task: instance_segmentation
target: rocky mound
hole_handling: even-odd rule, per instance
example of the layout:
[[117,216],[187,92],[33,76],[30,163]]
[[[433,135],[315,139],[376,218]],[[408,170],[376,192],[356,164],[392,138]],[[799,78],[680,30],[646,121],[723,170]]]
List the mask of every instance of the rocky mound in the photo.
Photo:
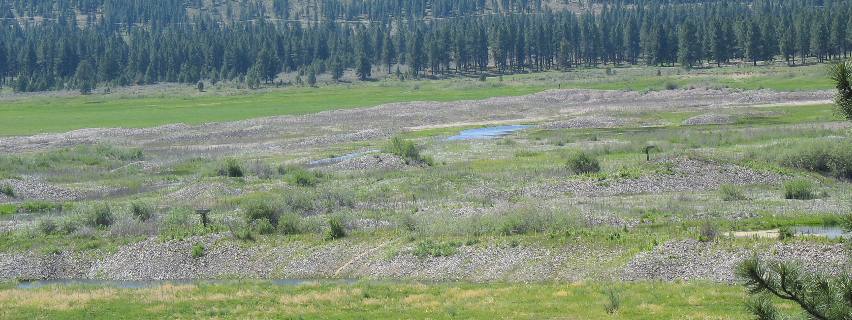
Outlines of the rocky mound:
[[602,116],[583,116],[567,120],[548,123],[543,125],[544,128],[551,129],[581,128],[610,128],[622,126],[626,124],[627,120],[612,117]]
[[681,124],[686,125],[717,125],[732,124],[736,122],[736,117],[732,115],[726,114],[703,114],[701,115],[695,116],[687,119]]
[[363,170],[384,169],[388,170],[405,168],[407,165],[402,159],[397,156],[389,154],[372,154],[345,160],[334,164],[328,167],[329,169],[338,170]]
[[196,203],[211,202],[224,195],[234,195],[238,192],[229,188],[224,183],[218,182],[196,182],[187,185],[165,196],[169,201],[180,203]]
[[527,187],[525,192],[533,196],[542,197],[569,194],[584,196],[610,196],[624,194],[658,193],[715,189],[724,184],[744,185],[755,184],[777,184],[783,179],[779,174],[760,172],[736,165],[730,164],[721,164],[708,161],[683,158],[674,158],[660,161],[671,165],[671,173],[656,173],[639,177],[635,179],[609,179],[605,181],[581,180],[571,180],[556,184],[543,185]]
[[14,197],[10,197],[6,195],[0,196],[0,202],[6,202],[30,200],[53,201],[68,201],[81,199],[82,197],[79,193],[60,187],[52,185],[35,178],[28,177],[21,179],[12,179],[0,180],[0,186],[10,186],[14,192]]
[[[753,252],[743,249],[734,251],[718,248],[711,243],[705,243],[690,239],[691,240],[672,241],[657,247],[651,252],[641,253],[632,259],[624,269],[622,273],[622,280],[663,280],[668,281],[697,279],[721,282],[736,282],[734,271],[737,264],[743,260],[752,256]],[[800,264],[805,270],[830,274],[838,274],[852,269],[842,244],[783,244],[779,243],[766,250],[761,250],[760,256],[765,259],[777,259],[785,261],[794,261]]]

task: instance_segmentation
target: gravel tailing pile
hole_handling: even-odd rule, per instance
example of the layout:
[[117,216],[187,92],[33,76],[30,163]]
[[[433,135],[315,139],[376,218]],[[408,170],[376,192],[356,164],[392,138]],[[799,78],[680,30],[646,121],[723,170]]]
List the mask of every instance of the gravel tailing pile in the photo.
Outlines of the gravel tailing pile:
[[622,126],[628,123],[626,120],[612,117],[602,116],[583,116],[572,119],[552,122],[543,124],[542,127],[548,129],[585,128],[612,128]]
[[673,166],[671,174],[663,173],[656,173],[645,175],[635,179],[612,178],[602,182],[593,180],[569,180],[559,183],[526,187],[526,193],[536,197],[545,197],[569,194],[581,196],[610,196],[628,194],[639,194],[648,193],[652,194],[670,192],[710,190],[715,189],[724,184],[744,185],[759,184],[779,184],[782,180],[782,176],[772,173],[760,172],[733,164],[720,164],[709,161],[684,158],[660,160]]
[[[738,263],[754,255],[752,251],[745,249],[730,250],[721,248],[711,243],[700,242],[693,239],[687,240],[671,241],[659,246],[650,252],[640,253],[631,260],[622,272],[622,279],[631,281],[640,280],[662,280],[666,281],[685,280],[703,280],[732,283],[736,281],[735,270]],[[796,262],[807,271],[830,274],[836,274],[852,271],[852,266],[842,244],[778,243],[767,249],[759,250],[759,256],[764,259]]]
[[736,122],[736,117],[732,115],[726,114],[704,114],[692,117],[691,117],[683,121],[682,125],[715,125],[732,124]]
[[370,154],[342,161],[328,166],[328,169],[337,170],[363,170],[386,169],[401,169],[407,167],[406,162],[397,156],[389,154]]
[[11,186],[15,196],[11,197],[6,196],[0,197],[0,202],[24,201],[29,200],[52,201],[68,201],[81,199],[83,197],[77,192],[49,184],[38,179],[30,177],[26,177],[21,179],[10,179],[0,180],[0,186]]

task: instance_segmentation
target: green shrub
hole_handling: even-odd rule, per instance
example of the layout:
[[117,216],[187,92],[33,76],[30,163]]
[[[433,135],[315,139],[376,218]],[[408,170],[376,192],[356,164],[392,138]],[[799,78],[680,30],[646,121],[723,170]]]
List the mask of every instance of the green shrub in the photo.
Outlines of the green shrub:
[[779,227],[778,240],[784,240],[793,238],[795,235],[794,231],[790,228],[785,226],[780,228]]
[[300,216],[294,213],[288,213],[280,216],[278,224],[278,231],[282,234],[289,235],[298,234],[302,232],[301,220]]
[[430,158],[422,156],[417,146],[411,141],[403,139],[399,137],[393,137],[391,140],[385,151],[398,156],[404,160],[406,164],[421,164],[432,165],[433,161]]
[[152,210],[150,206],[146,203],[139,201],[135,201],[131,203],[131,213],[134,218],[140,221],[144,222],[148,220],[152,217]]
[[277,207],[268,200],[252,200],[242,207],[247,223],[251,224],[256,221],[264,219],[271,223],[272,227],[278,225],[279,215],[279,211]]
[[339,239],[345,237],[346,235],[345,225],[342,218],[339,216],[331,216],[328,220],[328,225],[329,229],[327,230],[326,239],[331,240]]
[[600,171],[600,166],[598,160],[592,156],[584,152],[580,152],[572,154],[568,157],[567,162],[567,168],[576,174],[581,174],[596,173]]
[[719,232],[717,228],[713,223],[707,221],[702,224],[698,241],[705,242],[710,242],[714,241],[718,236]]
[[111,225],[114,221],[114,217],[111,210],[110,206],[106,204],[97,204],[93,209],[91,219],[90,221],[92,226],[97,227],[107,227]]
[[249,226],[244,224],[239,224],[235,225],[229,225],[229,229],[232,235],[237,239],[243,241],[255,241],[255,238]]
[[297,167],[292,167],[287,169],[287,172],[285,176],[289,184],[305,187],[312,187],[318,184],[321,174],[301,168]]
[[205,253],[205,249],[204,245],[200,243],[196,243],[192,248],[192,257],[196,259],[201,258]]
[[239,162],[235,159],[227,159],[217,173],[221,176],[234,177],[243,177],[244,175],[243,169]]
[[785,199],[807,200],[814,199],[815,195],[813,190],[814,188],[813,184],[810,181],[802,179],[797,179],[789,181],[784,184],[785,191],[784,195]]
[[5,185],[0,185],[0,193],[12,198],[16,197],[16,194],[12,186],[7,184],[3,184]]
[[720,196],[723,201],[738,201],[747,199],[740,188],[736,186],[728,184],[723,184],[725,185],[721,185],[719,190]]
[[252,225],[255,232],[262,235],[266,235],[271,234],[275,232],[275,228],[269,220],[265,218],[260,218],[262,219],[254,220]]
[[312,213],[316,208],[315,201],[316,203],[316,196],[313,192],[309,192],[298,190],[294,190],[288,192],[284,194],[284,204],[290,211],[304,215]]
[[37,226],[38,230],[42,233],[46,235],[50,235],[55,233],[58,231],[58,227],[56,223],[53,219],[44,219],[40,220]]
[[431,257],[441,257],[450,256],[456,253],[460,243],[454,242],[449,242],[445,243],[435,242],[431,240],[427,240],[419,243],[415,248],[413,252],[414,255],[420,258]]

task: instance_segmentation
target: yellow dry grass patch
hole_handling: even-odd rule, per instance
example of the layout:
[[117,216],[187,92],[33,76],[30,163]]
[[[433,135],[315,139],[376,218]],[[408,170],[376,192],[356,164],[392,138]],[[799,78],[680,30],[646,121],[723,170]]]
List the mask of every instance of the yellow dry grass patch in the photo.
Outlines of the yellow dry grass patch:
[[149,288],[142,292],[143,293],[144,301],[149,302],[172,302],[179,299],[179,295],[193,291],[197,289],[196,285],[175,285],[167,283],[160,286]]
[[85,307],[91,301],[108,299],[114,297],[118,291],[112,288],[105,288],[83,292],[71,290],[62,290],[57,288],[48,290],[12,290],[0,291],[0,305],[11,307],[34,307],[43,309],[62,310],[77,309]]
[[418,308],[428,309],[429,308],[437,308],[440,304],[435,298],[434,296],[426,294],[416,294],[412,295],[409,295],[402,299],[402,301],[405,305],[409,305]]
[[447,290],[447,296],[453,299],[459,300],[463,299],[467,299],[480,298],[489,295],[489,290],[485,289],[468,289],[452,288],[449,290]]
[[350,290],[338,288],[336,288],[323,292],[311,292],[299,294],[282,296],[279,300],[281,304],[294,305],[321,302],[327,302],[338,301],[342,299],[361,295],[362,290],[358,288]]
[[655,314],[662,312],[664,308],[663,306],[656,304],[643,303],[638,306],[638,309],[643,311],[643,312]]

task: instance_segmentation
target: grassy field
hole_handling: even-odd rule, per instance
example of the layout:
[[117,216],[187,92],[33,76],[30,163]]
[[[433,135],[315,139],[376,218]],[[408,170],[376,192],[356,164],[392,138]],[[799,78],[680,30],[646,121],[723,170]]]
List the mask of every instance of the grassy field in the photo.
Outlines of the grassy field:
[[[292,286],[278,286],[261,282],[218,284],[168,285],[139,289],[74,286],[0,290],[0,319],[113,319],[117,318],[150,319],[185,319],[202,318],[235,319],[480,319],[490,318],[501,319],[751,319],[742,304],[746,294],[741,287],[716,284],[691,283],[615,283],[535,284],[463,284],[459,283],[433,284],[399,283],[311,284]],[[620,303],[610,315],[604,306],[610,304],[609,292],[614,293]]]
[[204,93],[198,93],[188,86],[159,89],[155,86],[142,88],[138,92],[128,89],[120,89],[109,95],[34,96],[6,99],[0,107],[0,136],[21,135],[66,131],[84,128],[107,127],[147,127],[175,123],[199,124],[209,122],[238,120],[277,115],[296,115],[339,109],[374,106],[385,103],[415,101],[450,101],[530,94],[553,88],[576,88],[645,91],[692,87],[759,89],[763,88],[783,91],[831,89],[831,83],[824,75],[824,64],[801,67],[772,66],[750,67],[729,67],[693,70],[689,71],[676,68],[635,67],[614,69],[608,74],[603,68],[583,69],[566,73],[554,72],[493,77],[484,82],[470,79],[427,80],[403,82],[395,81],[333,85],[317,88],[296,87],[253,91],[233,89],[226,86],[214,86]]

